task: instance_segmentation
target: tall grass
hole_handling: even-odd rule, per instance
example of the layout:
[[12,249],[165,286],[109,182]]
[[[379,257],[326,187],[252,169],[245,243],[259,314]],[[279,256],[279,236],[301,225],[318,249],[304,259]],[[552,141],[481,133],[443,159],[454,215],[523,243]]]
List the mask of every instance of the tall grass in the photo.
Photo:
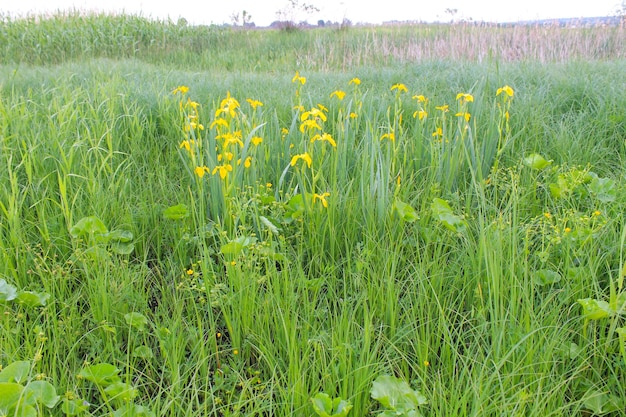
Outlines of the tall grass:
[[[552,28],[401,27],[288,33],[189,27],[131,17],[59,15],[50,19],[4,20],[4,64],[0,69],[0,274],[0,366],[30,360],[30,373],[21,381],[48,380],[63,398],[50,414],[65,415],[74,398],[90,403],[85,415],[121,414],[129,403],[147,408],[156,415],[314,415],[309,398],[322,391],[353,403],[351,415],[362,416],[382,410],[369,394],[376,377],[390,373],[408,382],[428,399],[422,415],[572,415],[622,413],[626,370],[623,333],[624,199],[625,108],[622,28],[559,30]],[[123,400],[84,377],[90,365],[105,363],[118,367],[123,382],[137,390],[135,398]],[[94,215],[111,231],[131,231],[134,250],[127,254],[98,230],[79,235],[75,225]],[[327,121],[311,116],[336,143],[312,141],[302,116],[323,104]],[[583,314],[579,299],[611,302],[612,313],[598,321]],[[526,158],[538,153],[552,164],[538,168]],[[217,136],[241,131],[241,145]],[[28,295],[50,295],[46,303],[27,303]],[[240,103],[231,116],[223,101],[231,97]],[[232,152],[231,168],[222,179],[216,167],[225,165]],[[502,46],[522,40],[518,56]],[[515,90],[512,98],[497,90],[508,84]],[[594,47],[601,37],[609,46],[603,53]],[[291,81],[296,68],[307,82]],[[8,301],[9,286],[22,296]],[[457,98],[458,93],[471,94],[473,102]],[[246,98],[264,102],[254,109]],[[135,415],[151,415],[138,407]]]

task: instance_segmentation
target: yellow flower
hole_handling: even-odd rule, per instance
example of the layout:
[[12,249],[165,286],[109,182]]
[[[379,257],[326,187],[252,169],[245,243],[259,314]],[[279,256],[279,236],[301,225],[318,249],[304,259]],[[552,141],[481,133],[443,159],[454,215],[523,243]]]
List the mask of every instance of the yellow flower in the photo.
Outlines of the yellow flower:
[[307,111],[303,113],[302,112],[301,119],[303,121],[310,118],[318,118],[324,121],[327,121],[327,116],[324,114],[323,110],[321,110],[317,108],[313,108],[309,111]]
[[546,219],[551,219],[552,217],[552,216],[549,212],[545,212],[544,215],[544,217],[548,218]]
[[244,167],[246,168],[249,168],[251,166],[252,158],[253,157],[249,156],[245,159],[244,163]]
[[222,126],[228,128],[229,124],[227,120],[218,117],[211,123],[210,128],[211,129],[212,129],[216,126]]
[[197,112],[197,108],[199,107],[199,103],[191,100],[191,99],[188,98],[186,105],[190,108],[195,112]]
[[565,233],[570,233],[572,229],[570,227],[566,227],[564,230]]
[[447,105],[443,105],[441,106],[437,106],[435,107],[436,109],[441,111],[445,113],[446,112],[449,110],[449,106]]
[[194,273],[193,269],[189,268],[191,269],[189,269],[186,271],[187,275],[193,275]]
[[317,107],[322,111],[324,112],[328,112],[328,108],[327,108],[323,105],[318,103]]
[[467,112],[459,112],[458,114],[457,112],[455,116],[460,117],[464,117],[466,121],[466,122],[470,122],[469,121],[471,117],[471,114]]
[[214,168],[211,175],[215,175],[218,171],[221,179],[225,179],[229,172],[233,171],[232,170],[232,166],[229,164],[225,164],[223,165],[219,165]]
[[241,139],[241,131],[237,131],[233,133],[229,132],[223,135],[219,136],[224,139],[223,149],[229,148],[230,144],[238,144],[242,149],[244,145]]
[[303,105],[297,105],[292,108],[295,110],[297,110],[302,113],[303,111],[304,113],[305,109]]
[[191,147],[194,146],[195,146],[196,142],[193,140],[185,140],[183,141],[182,141],[179,147],[180,148],[184,148],[189,152],[191,153],[192,151]]
[[326,141],[334,147],[336,147],[336,143],[330,134],[326,133],[322,134],[323,135],[318,134],[312,137],[311,139],[311,143],[315,142],[316,141]]
[[300,82],[301,85],[304,85],[306,82],[306,78],[301,76],[300,76],[298,71],[296,71],[295,75],[292,80],[292,83]]
[[352,84],[357,85],[357,86],[361,84],[361,80],[360,79],[355,77],[356,78],[354,78],[349,81],[349,85]]
[[330,94],[331,99],[334,95],[335,96],[340,100],[344,100],[342,99],[344,98],[346,93],[340,90],[337,90]]
[[283,136],[283,137],[287,135],[289,132],[289,130],[288,129],[283,127],[282,129],[281,127],[281,133]]
[[414,118],[419,118],[419,120],[422,120],[427,117],[427,112],[423,110],[419,110],[413,113],[413,115]]
[[179,86],[171,92],[173,93],[171,94],[178,94],[176,93],[185,94],[189,91],[189,88],[186,86],[183,85]]
[[228,113],[232,119],[236,116],[236,110],[240,105],[238,101],[234,98],[230,96],[230,92],[227,92],[227,97],[222,100],[220,104],[220,108],[216,111],[215,116],[216,118],[223,113]]
[[598,210],[597,210],[592,213],[594,217],[595,216],[600,216],[602,213]]
[[349,116],[352,119],[354,119],[358,117],[358,114],[354,112],[351,112]]
[[395,136],[394,132],[388,132],[390,133],[383,134],[380,139],[381,141],[385,139],[387,139],[392,142],[396,141],[395,140]]
[[423,95],[416,95],[412,97],[412,98],[417,100],[419,104],[420,103],[427,103],[428,101],[428,99]]
[[310,130],[315,129],[320,130],[322,129],[320,125],[314,120],[310,119],[312,120],[304,120],[300,126],[300,130],[303,134],[305,130],[306,129]]
[[407,87],[404,84],[400,83],[396,83],[398,84],[394,84],[391,88],[391,91],[396,90],[398,90],[398,92],[408,92],[408,91]]
[[205,173],[209,172],[209,171],[208,167],[204,166],[199,166],[194,169],[194,173],[200,178],[202,178],[205,174]]
[[461,102],[461,104],[468,102],[472,102],[474,101],[474,97],[470,94],[462,93],[458,93],[455,99]]
[[259,106],[263,106],[263,103],[257,100],[255,100],[248,98],[246,101],[250,104],[252,108],[256,110],[257,107]]
[[226,151],[221,154],[220,153],[217,157],[218,162],[225,160],[230,162],[233,158],[234,156],[235,155],[231,152]]
[[496,95],[496,96],[499,95],[504,92],[508,97],[513,97],[514,95],[514,91],[510,86],[506,85],[505,86],[498,89]]
[[262,138],[258,136],[255,136],[251,138],[251,142],[254,146],[258,146],[259,144],[263,142],[263,138]]
[[306,163],[309,168],[310,168],[312,163],[312,159],[310,155],[306,152],[305,153],[296,155],[292,157],[290,164],[291,166],[295,166],[298,160],[301,159]]
[[313,194],[313,204],[318,200],[321,202],[323,207],[326,208],[328,207],[328,203],[326,199],[326,197],[330,197],[330,193],[328,192],[326,192],[322,194]]
[[438,127],[435,132],[432,133],[432,136],[435,137],[441,137],[443,136],[443,132],[441,127]]

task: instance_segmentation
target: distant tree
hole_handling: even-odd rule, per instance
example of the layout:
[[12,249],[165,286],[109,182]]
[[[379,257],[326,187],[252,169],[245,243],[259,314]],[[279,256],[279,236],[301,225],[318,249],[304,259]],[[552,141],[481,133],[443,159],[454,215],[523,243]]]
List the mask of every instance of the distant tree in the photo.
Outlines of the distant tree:
[[299,0],[288,0],[286,5],[276,12],[279,21],[282,22],[282,29],[291,30],[297,29],[298,26],[296,22],[301,20],[301,15],[306,15],[319,12],[319,8],[312,4],[306,3]]

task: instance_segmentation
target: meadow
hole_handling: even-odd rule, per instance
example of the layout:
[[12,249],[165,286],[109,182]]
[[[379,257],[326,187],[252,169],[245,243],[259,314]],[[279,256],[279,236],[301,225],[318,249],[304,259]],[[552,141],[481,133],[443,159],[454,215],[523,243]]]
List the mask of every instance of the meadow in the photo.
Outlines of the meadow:
[[414,25],[293,31],[247,30],[152,21],[138,16],[64,14],[0,21],[0,416],[622,416],[626,407],[626,51],[624,27],[567,28],[535,26]]

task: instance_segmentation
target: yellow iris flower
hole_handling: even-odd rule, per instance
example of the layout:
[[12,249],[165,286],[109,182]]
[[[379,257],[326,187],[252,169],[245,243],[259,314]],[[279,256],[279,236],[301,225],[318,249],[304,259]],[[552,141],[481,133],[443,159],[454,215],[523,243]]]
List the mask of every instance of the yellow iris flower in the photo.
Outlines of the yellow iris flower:
[[328,203],[326,199],[326,197],[327,197],[331,196],[329,192],[326,192],[322,194],[313,194],[313,203],[314,203],[318,200],[321,202],[323,207],[326,208],[328,207]]
[[514,91],[510,86],[506,85],[505,86],[498,89],[496,95],[501,95],[499,94],[504,93],[509,97],[513,97],[514,95]]
[[298,161],[298,160],[302,159],[307,165],[310,169],[312,163],[312,159],[310,155],[309,154],[305,152],[306,153],[296,155],[292,157],[290,164],[291,166],[295,166]]

